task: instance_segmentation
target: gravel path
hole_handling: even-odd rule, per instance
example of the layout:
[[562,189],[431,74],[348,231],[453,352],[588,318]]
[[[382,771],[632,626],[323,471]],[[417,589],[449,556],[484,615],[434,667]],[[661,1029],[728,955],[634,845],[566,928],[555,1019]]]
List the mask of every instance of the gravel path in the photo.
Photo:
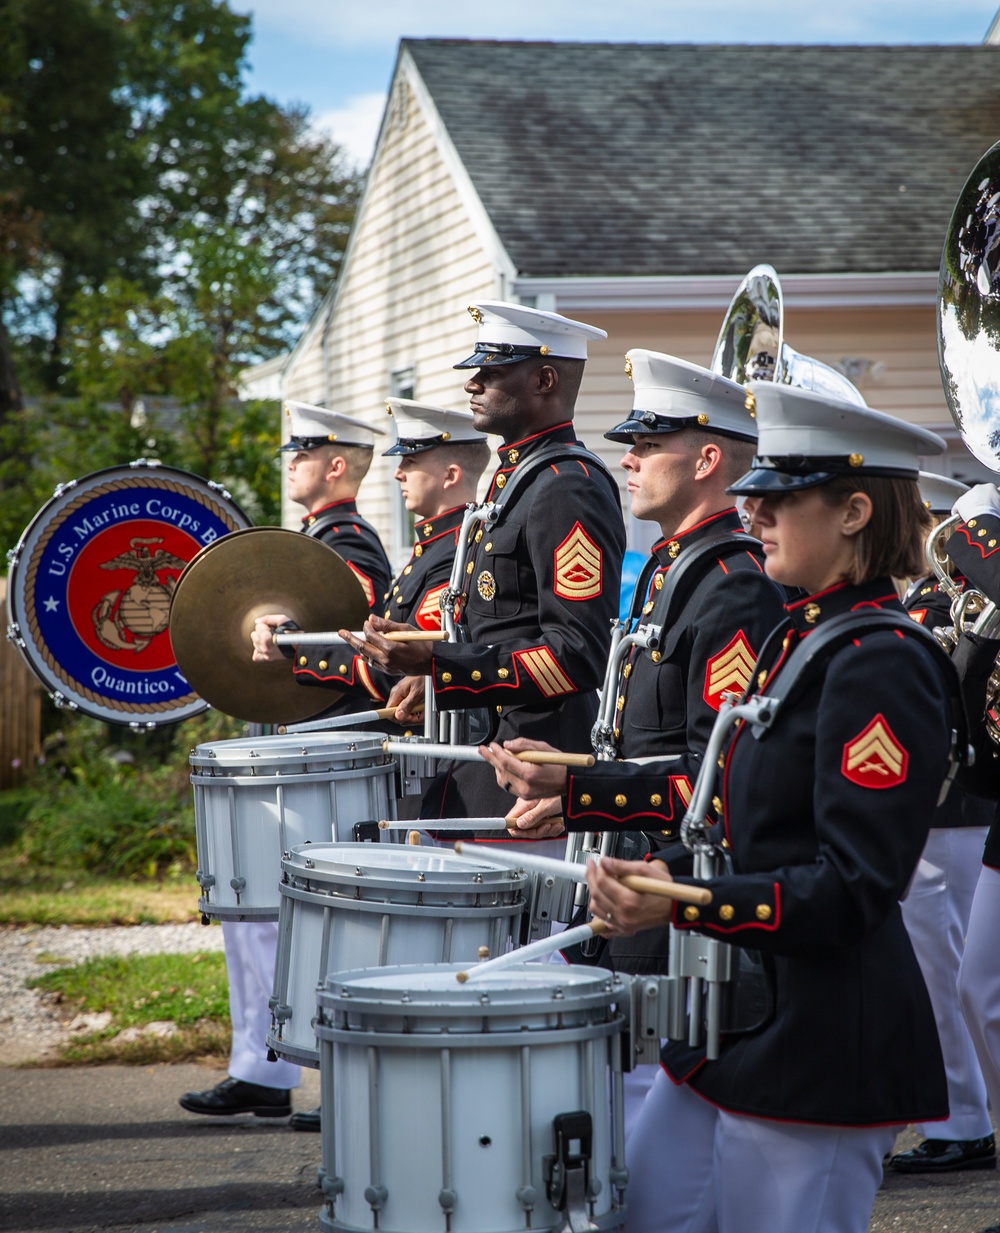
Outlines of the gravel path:
[[106,955],[182,953],[223,949],[222,928],[190,924],[96,928],[52,927],[28,928],[0,927],[0,1065],[14,1065],[53,1056],[60,1045],[76,1032],[92,1030],[93,1025],[85,1016],[65,1025],[39,992],[24,987],[29,979],[69,963],[76,964],[92,957]]

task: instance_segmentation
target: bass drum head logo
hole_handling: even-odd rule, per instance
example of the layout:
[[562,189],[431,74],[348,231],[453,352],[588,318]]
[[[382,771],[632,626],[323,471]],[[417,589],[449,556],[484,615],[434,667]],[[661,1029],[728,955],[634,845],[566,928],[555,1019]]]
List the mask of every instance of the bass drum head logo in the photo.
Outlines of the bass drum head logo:
[[177,668],[168,630],[171,597],[180,573],[193,557],[226,534],[250,526],[249,519],[227,494],[193,475],[157,466],[100,471],[61,489],[33,520],[13,555],[8,589],[14,639],[34,672],[59,701],[109,722],[151,724],[174,722],[207,708]]

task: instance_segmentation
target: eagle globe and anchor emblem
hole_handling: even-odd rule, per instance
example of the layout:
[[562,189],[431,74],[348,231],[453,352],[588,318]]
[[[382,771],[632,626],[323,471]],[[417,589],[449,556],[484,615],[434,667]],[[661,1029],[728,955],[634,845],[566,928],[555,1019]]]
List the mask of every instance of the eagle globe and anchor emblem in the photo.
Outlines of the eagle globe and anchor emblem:
[[129,540],[130,550],[100,565],[101,570],[135,570],[135,578],[125,590],[112,590],[105,594],[93,609],[92,617],[96,635],[102,644],[112,650],[130,650],[137,654],[147,648],[154,638],[168,628],[171,598],[176,585],[176,578],[169,576],[161,581],[157,572],[168,570],[182,570],[187,563],[175,554],[158,547],[152,552],[150,546],[163,544],[163,537],[137,537]]

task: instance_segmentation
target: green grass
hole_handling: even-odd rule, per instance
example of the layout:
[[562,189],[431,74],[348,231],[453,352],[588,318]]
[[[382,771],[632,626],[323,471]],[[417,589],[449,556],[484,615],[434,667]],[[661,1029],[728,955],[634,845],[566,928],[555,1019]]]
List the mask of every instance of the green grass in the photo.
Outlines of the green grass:
[[171,923],[183,923],[201,919],[197,906],[200,891],[193,875],[167,881],[131,881],[120,878],[104,878],[79,872],[34,866],[16,859],[8,849],[0,851],[0,925],[62,925],[99,926]]
[[[98,958],[39,976],[28,985],[49,993],[60,1006],[63,1017],[69,1020],[77,1014],[109,1012],[113,1018],[107,1028],[77,1037],[62,1049],[61,1063],[70,1064],[114,1062],[137,1064],[188,1060],[208,1055],[226,1057],[230,1046],[228,991],[224,957],[221,953],[205,952],[187,955],[115,956]],[[115,1039],[124,1029],[146,1025],[157,1020],[175,1022],[179,1032],[169,1037],[141,1036],[135,1040],[123,1042]]]

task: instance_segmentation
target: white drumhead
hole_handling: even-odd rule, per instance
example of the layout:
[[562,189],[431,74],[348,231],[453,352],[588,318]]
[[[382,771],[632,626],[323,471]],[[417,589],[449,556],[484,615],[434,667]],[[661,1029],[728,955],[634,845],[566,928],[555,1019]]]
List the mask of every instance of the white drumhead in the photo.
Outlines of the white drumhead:
[[[357,869],[364,874],[378,875],[397,871],[404,874],[416,873],[473,875],[485,872],[501,872],[500,867],[485,860],[466,860],[445,849],[427,848],[401,844],[335,843],[300,844],[292,850],[285,863],[302,866],[306,860],[311,861],[310,869],[353,875]],[[514,878],[516,872],[503,870]]]
[[265,766],[280,766],[290,763],[348,759],[353,755],[382,757],[384,736],[380,733],[338,730],[326,732],[250,737],[208,742],[196,746],[191,756],[192,763],[205,763],[221,768],[253,765],[262,771]]
[[394,999],[401,993],[441,994],[457,1003],[478,1000],[482,993],[499,993],[524,994],[526,1000],[535,1001],[538,995],[559,991],[590,992],[607,987],[612,975],[605,969],[527,962],[522,964],[498,969],[465,984],[457,983],[456,972],[470,969],[468,964],[434,964],[424,968],[412,966],[363,970],[332,975],[328,987],[351,991],[352,996],[387,994]]

